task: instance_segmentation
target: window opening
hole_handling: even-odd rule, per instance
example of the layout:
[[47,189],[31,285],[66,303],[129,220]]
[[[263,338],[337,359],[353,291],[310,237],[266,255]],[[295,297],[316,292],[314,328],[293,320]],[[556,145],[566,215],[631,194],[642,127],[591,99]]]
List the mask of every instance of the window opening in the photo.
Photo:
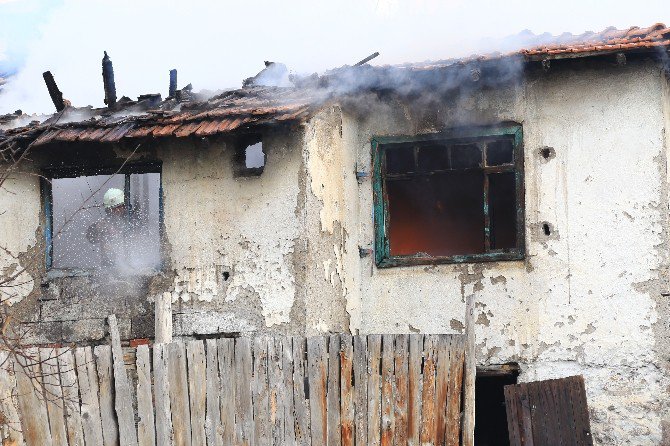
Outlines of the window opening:
[[261,135],[243,135],[237,142],[235,161],[235,172],[236,176],[256,176],[261,175],[264,170],[266,159]]
[[113,275],[132,275],[147,274],[160,268],[160,224],[161,216],[160,189],[160,172],[135,173],[128,172],[109,175],[88,175],[52,178],[47,210],[50,223],[47,238],[49,250],[47,257],[48,267],[63,269],[98,270],[102,273]]
[[424,139],[397,142],[392,139],[373,140],[375,155],[375,198],[376,258],[378,266],[390,266],[406,264],[523,258],[523,186],[520,126],[499,129],[490,129],[479,135]]

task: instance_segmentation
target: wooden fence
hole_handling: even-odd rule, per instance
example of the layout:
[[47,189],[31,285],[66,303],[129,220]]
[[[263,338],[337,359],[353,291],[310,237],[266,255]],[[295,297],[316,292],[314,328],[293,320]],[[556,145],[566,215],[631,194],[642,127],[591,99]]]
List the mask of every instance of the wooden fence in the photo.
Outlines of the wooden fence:
[[115,320],[109,319],[113,345],[67,349],[39,349],[40,363],[25,368],[42,374],[43,386],[37,386],[17,367],[14,395],[18,413],[5,415],[10,423],[13,418],[21,425],[16,444],[39,445],[217,445],[459,445],[465,338],[460,335],[382,335],[352,336],[227,338],[189,341],[121,349]]

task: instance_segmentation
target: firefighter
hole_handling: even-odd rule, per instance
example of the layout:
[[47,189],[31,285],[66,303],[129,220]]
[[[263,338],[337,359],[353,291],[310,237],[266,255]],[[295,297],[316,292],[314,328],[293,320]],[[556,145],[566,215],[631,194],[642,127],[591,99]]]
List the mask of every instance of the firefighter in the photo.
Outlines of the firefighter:
[[93,244],[100,245],[101,261],[102,267],[113,267],[123,260],[124,248],[124,239],[127,225],[126,216],[127,212],[124,193],[121,189],[115,188],[110,188],[105,193],[103,199],[103,204],[105,211],[104,217],[91,225],[87,231],[87,239]]

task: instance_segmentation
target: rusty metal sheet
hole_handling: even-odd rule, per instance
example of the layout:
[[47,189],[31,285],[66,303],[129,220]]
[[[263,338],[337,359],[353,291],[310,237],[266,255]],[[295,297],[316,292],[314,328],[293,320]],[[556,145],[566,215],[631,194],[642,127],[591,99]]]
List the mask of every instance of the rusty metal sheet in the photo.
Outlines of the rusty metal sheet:
[[126,135],[129,131],[133,129],[134,125],[133,123],[128,123],[114,127],[106,134],[100,138],[100,142],[117,142]]

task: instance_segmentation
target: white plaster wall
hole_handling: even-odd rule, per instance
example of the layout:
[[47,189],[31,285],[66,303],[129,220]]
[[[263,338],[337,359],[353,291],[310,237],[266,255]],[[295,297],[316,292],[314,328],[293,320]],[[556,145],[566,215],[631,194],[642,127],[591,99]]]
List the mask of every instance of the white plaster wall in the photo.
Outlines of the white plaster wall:
[[[241,311],[247,310],[251,318],[256,311],[263,315],[263,321],[255,322],[223,311],[211,312],[211,329],[215,331],[249,331],[289,322],[296,292],[292,263],[294,241],[300,232],[298,219],[295,214],[299,187],[298,175],[300,170],[300,143],[290,149],[292,138],[275,138],[268,136],[263,142],[267,157],[266,168],[260,177],[235,178],[233,174],[233,149],[221,141],[202,148],[180,144],[163,147],[159,155],[163,160],[163,183],[166,235],[170,245],[171,270],[177,272],[171,290],[175,304],[180,301],[185,308],[208,309],[203,303],[211,303],[211,309],[228,303]],[[197,320],[198,327],[207,326],[206,311]],[[224,280],[223,271],[230,274],[228,280]]]
[[[660,316],[657,307],[666,274],[668,259],[666,160],[661,75],[659,66],[652,63],[613,68],[566,71],[551,70],[517,86],[477,93],[444,106],[433,119],[420,121],[410,107],[400,104],[367,102],[367,119],[344,113],[342,138],[344,150],[354,153],[357,164],[369,170],[371,136],[431,132],[461,124],[489,124],[511,119],[523,123],[525,159],[527,258],[523,261],[377,269],[371,256],[361,259],[350,250],[343,257],[345,276],[358,277],[359,289],[346,292],[351,330],[365,333],[410,332],[459,332],[462,328],[465,295],[477,295],[477,357],[480,364],[516,361],[522,364],[521,381],[579,374],[585,375],[595,439],[606,444],[661,444],[663,419],[667,414],[668,373],[661,366],[664,360],[654,346],[660,341],[654,331]],[[372,247],[373,239],[371,181],[352,187],[333,178],[330,187],[336,190],[346,189],[344,199],[358,215],[358,222],[340,221],[350,237],[357,237],[359,247]],[[554,147],[557,157],[545,161],[538,153],[542,146]],[[547,238],[540,229],[544,220],[552,225],[555,232]]]
[[[7,304],[12,305],[22,300],[30,294],[34,287],[35,281],[40,279],[31,275],[36,269],[40,268],[44,259],[43,252],[28,251],[37,244],[37,232],[40,222],[40,211],[41,205],[39,177],[33,173],[30,163],[24,162],[18,166],[17,172],[11,174],[0,190],[0,277],[5,278],[9,277],[13,278],[0,291],[0,299]],[[6,166],[0,165],[0,169],[4,170]]]

